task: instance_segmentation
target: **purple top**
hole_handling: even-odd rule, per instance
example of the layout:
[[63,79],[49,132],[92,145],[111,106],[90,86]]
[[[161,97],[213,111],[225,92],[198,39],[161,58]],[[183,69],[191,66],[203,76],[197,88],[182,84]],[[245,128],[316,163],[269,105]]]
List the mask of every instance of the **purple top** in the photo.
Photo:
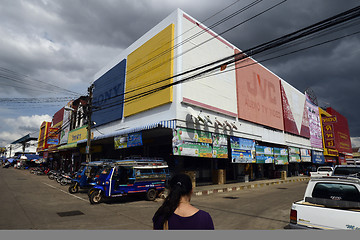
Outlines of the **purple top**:
[[[197,211],[194,215],[187,217],[182,217],[174,213],[171,215],[168,221],[169,230],[214,230],[214,227],[212,219],[209,213],[206,212],[202,210]],[[153,226],[155,230],[162,230],[163,226],[161,225],[162,217],[158,217],[160,218],[156,221],[155,222],[153,217]]]

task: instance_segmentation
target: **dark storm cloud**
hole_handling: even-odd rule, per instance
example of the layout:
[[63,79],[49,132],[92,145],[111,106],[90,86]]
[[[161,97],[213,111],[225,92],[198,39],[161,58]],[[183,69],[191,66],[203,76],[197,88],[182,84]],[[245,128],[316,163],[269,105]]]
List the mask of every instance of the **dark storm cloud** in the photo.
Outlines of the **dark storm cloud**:
[[[125,49],[166,17],[177,8],[180,8],[200,22],[235,2],[235,0],[212,1],[204,0],[184,0],[180,1],[166,0],[67,0],[57,1],[39,0],[27,1],[3,0],[0,10],[0,35],[0,66],[14,70],[31,77],[52,83],[79,92],[85,92],[96,73]],[[358,62],[360,62],[360,47],[359,34],[319,47],[274,60],[261,63],[302,92],[309,87],[313,89],[321,103],[328,104],[348,118],[351,136],[360,136],[360,127],[356,126],[360,115],[358,110],[356,92],[360,87]],[[342,1],[338,0],[289,0],[274,9],[226,33],[222,36],[240,49],[244,50],[284,35],[359,5],[359,0]],[[213,31],[220,33],[277,3],[282,0],[265,0],[223,24],[216,27]],[[252,0],[242,0],[204,23],[209,26],[252,2]],[[3,96],[34,95],[33,91],[2,85],[0,92]],[[332,36],[338,36],[356,30],[360,30],[357,24],[351,29],[344,29]],[[270,56],[259,55],[253,57],[259,61]],[[315,40],[296,47],[308,46],[321,40]],[[53,115],[58,109],[48,109],[48,115]],[[24,112],[17,114],[30,115],[31,115]],[[6,83],[1,78],[0,84]],[[0,107],[0,114],[4,111]]]

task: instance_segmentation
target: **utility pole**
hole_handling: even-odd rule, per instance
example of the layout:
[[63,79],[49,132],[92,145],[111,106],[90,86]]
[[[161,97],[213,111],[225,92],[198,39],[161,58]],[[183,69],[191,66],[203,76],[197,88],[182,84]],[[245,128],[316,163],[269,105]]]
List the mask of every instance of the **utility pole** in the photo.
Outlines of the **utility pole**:
[[90,150],[91,146],[91,128],[92,122],[91,118],[92,112],[92,105],[93,87],[93,83],[88,89],[88,97],[89,95],[87,106],[87,118],[88,122],[87,131],[87,138],[86,155],[86,162],[91,162],[91,154]]

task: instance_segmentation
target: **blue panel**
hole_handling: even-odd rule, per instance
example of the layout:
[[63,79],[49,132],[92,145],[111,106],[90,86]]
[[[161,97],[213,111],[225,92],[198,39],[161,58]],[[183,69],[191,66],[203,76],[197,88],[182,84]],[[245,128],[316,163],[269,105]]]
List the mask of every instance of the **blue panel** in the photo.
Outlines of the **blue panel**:
[[126,65],[126,59],[124,59],[94,82],[93,99],[93,108],[92,121],[96,122],[96,126],[102,125],[123,118],[123,109],[125,77]]
[[312,157],[311,155],[312,159],[312,162],[318,164],[325,164],[325,160],[323,152],[319,152],[319,151],[312,150],[312,155],[311,153]]

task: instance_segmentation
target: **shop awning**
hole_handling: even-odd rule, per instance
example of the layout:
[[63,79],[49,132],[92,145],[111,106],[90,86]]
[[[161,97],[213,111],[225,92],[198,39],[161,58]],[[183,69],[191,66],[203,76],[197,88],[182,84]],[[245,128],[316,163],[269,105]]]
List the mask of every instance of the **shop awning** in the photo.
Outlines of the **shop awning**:
[[67,149],[76,148],[77,147],[77,143],[71,143],[69,144],[63,145],[58,147],[58,150],[62,150]]
[[[176,120],[170,120],[166,121],[162,121],[155,123],[142,126],[134,128],[130,128],[117,131],[111,133],[98,136],[95,137],[91,140],[94,141],[107,138],[115,137],[126,134],[130,133],[137,132],[144,130],[147,130],[159,127],[166,128],[175,129],[176,127]],[[79,144],[87,142],[87,139],[85,139],[78,141],[77,144]]]

